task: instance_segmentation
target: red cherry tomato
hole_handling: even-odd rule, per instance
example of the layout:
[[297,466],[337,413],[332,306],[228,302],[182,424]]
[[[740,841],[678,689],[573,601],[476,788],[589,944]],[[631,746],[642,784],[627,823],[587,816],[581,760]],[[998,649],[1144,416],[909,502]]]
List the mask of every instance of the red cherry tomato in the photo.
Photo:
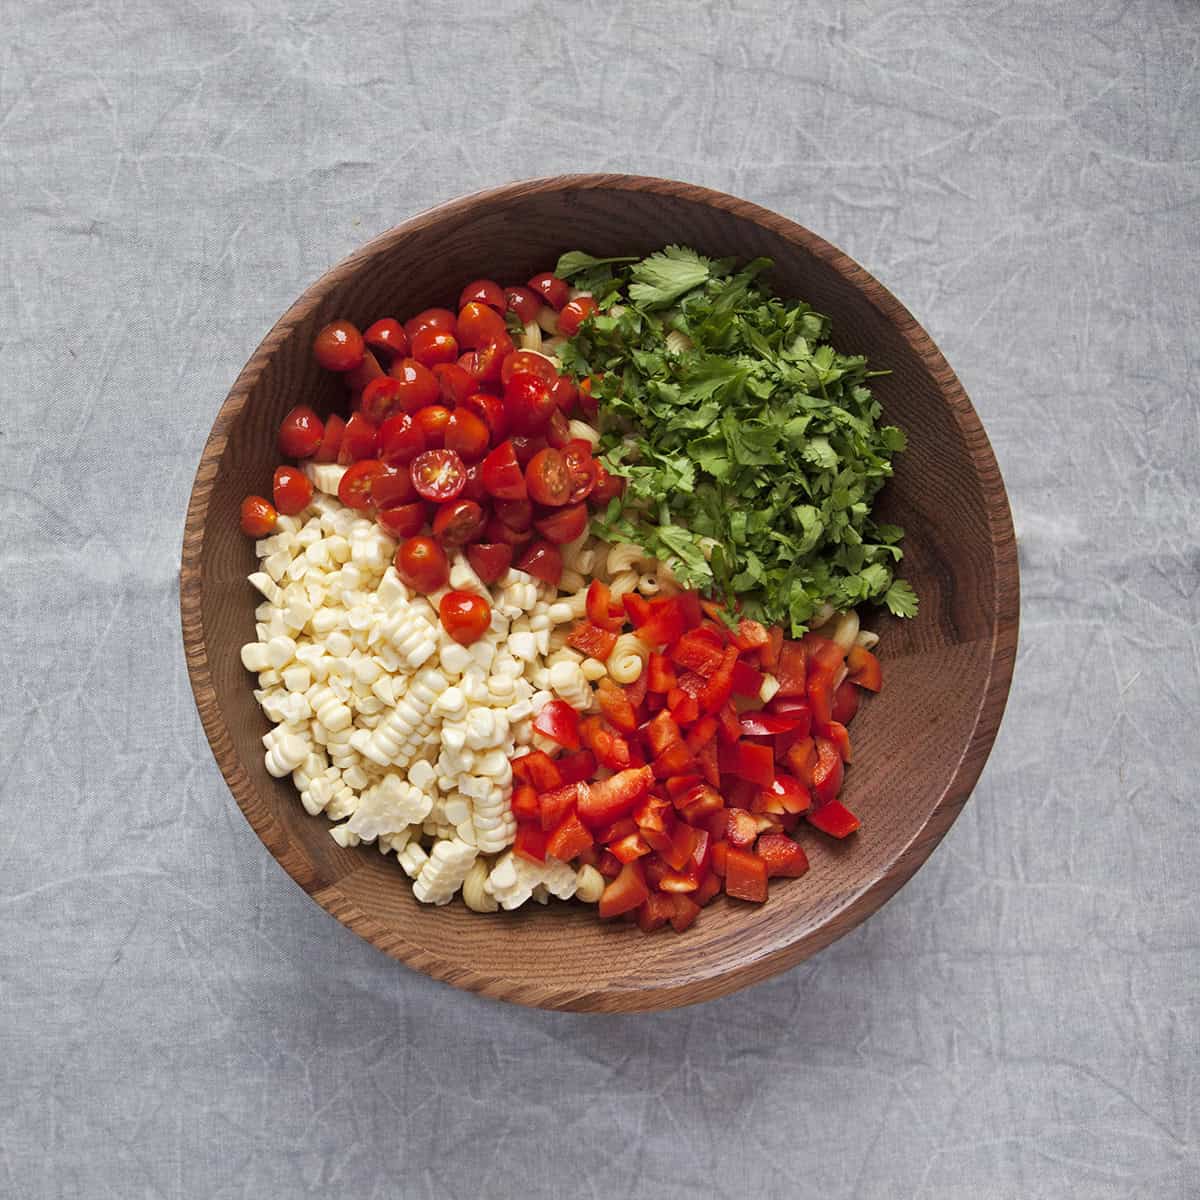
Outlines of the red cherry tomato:
[[371,325],[364,333],[364,341],[373,350],[386,352],[392,359],[405,356],[408,352],[408,339],[401,324],[395,318],[382,318]]
[[462,545],[471,541],[481,533],[486,523],[486,516],[482,507],[476,501],[459,499],[440,506],[432,521],[432,533],[445,545]]
[[557,511],[535,522],[536,528],[548,542],[563,544],[573,541],[584,533],[588,525],[588,514],[586,506],[581,503],[561,508]]
[[359,366],[342,375],[348,390],[356,397],[361,398],[361,393],[372,380],[381,376],[384,372],[373,352],[366,350]]
[[455,363],[437,363],[432,368],[432,372],[437,380],[439,387],[441,404],[452,409],[461,404],[474,390],[474,383],[464,369]]
[[365,459],[354,462],[343,475],[338,487],[338,497],[341,502],[349,507],[360,510],[366,510],[372,506],[372,489],[374,478],[388,469],[382,462],[372,459]]
[[594,299],[589,296],[579,296],[564,305],[558,316],[558,328],[561,335],[569,337],[575,334],[583,322],[598,311],[598,307]]
[[376,456],[378,444],[378,427],[361,412],[354,412],[344,427],[338,459],[344,466],[363,459],[372,459]]
[[504,543],[481,543],[468,545],[466,552],[470,565],[484,584],[490,585],[498,581],[511,566],[513,555],[512,547]]
[[365,348],[363,336],[356,326],[346,320],[338,320],[324,326],[316,336],[313,347],[314,357],[323,368],[336,372],[352,371],[362,363]]
[[466,469],[460,457],[454,450],[434,449],[423,452],[410,463],[411,478],[417,492],[422,498],[440,503],[458,498],[466,484]]
[[467,465],[467,480],[462,494],[463,498],[482,502],[490,498],[482,479],[482,464],[477,462]]
[[363,414],[375,423],[381,423],[394,413],[402,409],[400,398],[403,387],[399,380],[389,375],[383,375],[369,381],[363,390],[359,407]]
[[579,391],[574,381],[566,376],[557,376],[551,385],[551,393],[560,410],[565,414],[569,416],[579,402]]
[[597,469],[597,479],[591,495],[592,502],[597,505],[606,504],[612,499],[622,494],[625,484],[624,477],[610,473],[603,463],[597,461],[595,465]]
[[444,550],[433,538],[426,536],[409,537],[398,549],[395,559],[395,567],[403,582],[408,586],[424,594],[438,590],[447,583],[449,572],[448,561]]
[[307,406],[298,406],[291,409],[285,416],[279,429],[278,440],[279,449],[284,456],[299,459],[311,457],[321,445],[324,437],[324,425],[315,412]]
[[419,313],[404,323],[404,330],[411,344],[416,333],[427,328],[450,334],[457,338],[457,320],[454,313],[444,308],[429,308]]
[[592,456],[590,444],[578,439],[570,441],[563,451],[563,455],[571,480],[568,502],[572,504],[581,503],[593,493],[599,479],[599,465]]
[[297,468],[285,465],[276,469],[273,481],[273,497],[276,510],[284,515],[294,515],[302,511],[311,502],[313,494],[313,486],[307,475]]
[[377,514],[377,522],[389,535],[397,539],[409,538],[419,533],[425,524],[426,518],[425,505],[419,502],[413,502],[381,510]]
[[561,408],[556,407],[551,415],[544,432],[547,443],[556,449],[564,449],[572,440],[568,419]]
[[427,367],[412,358],[402,358],[393,363],[389,373],[400,383],[399,401],[400,407],[407,412],[414,412],[428,405],[436,403],[440,394],[440,387],[437,379]]
[[519,465],[523,472],[538,451],[546,447],[546,440],[541,437],[516,436],[510,439]]
[[445,432],[451,416],[450,410],[440,405],[429,405],[415,414],[414,420],[421,431],[427,447],[431,449],[443,447]]
[[513,351],[513,344],[510,337],[506,333],[495,338],[486,345],[465,355],[458,362],[479,386],[499,382],[504,358]]
[[255,495],[247,495],[242,502],[240,509],[240,527],[243,533],[252,538],[265,538],[272,533],[276,525],[278,515],[276,509],[265,498]]
[[505,409],[511,430],[520,434],[537,434],[543,429],[556,407],[547,380],[530,372],[515,372],[505,387]]
[[563,455],[558,449],[547,448],[538,451],[532,458],[525,470],[526,487],[530,498],[539,504],[557,507],[567,504],[570,495],[571,485],[570,473]]
[[490,543],[502,543],[513,547],[524,544],[532,539],[533,534],[532,529],[520,530],[515,529],[508,525],[497,515],[493,514],[489,519],[483,534],[483,541]]
[[377,509],[383,510],[414,502],[417,498],[409,470],[387,464],[385,459],[384,469],[372,479],[371,499]]
[[517,562],[517,568],[552,586],[557,586],[561,578],[563,566],[561,553],[557,546],[545,541],[536,541],[525,550]]
[[497,500],[494,506],[495,513],[505,525],[512,529],[522,532],[530,530],[533,523],[533,504],[527,499],[522,500]]
[[337,413],[329,415],[324,424],[324,433],[322,441],[313,456],[314,461],[322,463],[336,463],[346,422]]
[[413,416],[408,413],[397,413],[384,422],[379,431],[378,445],[380,457],[389,464],[405,465],[427,448],[423,432]]
[[442,626],[453,640],[463,645],[470,645],[486,633],[491,623],[491,608],[487,601],[476,594],[463,591],[451,591],[445,594],[439,603],[439,614]]
[[480,418],[488,429],[489,439],[492,443],[498,443],[507,435],[508,425],[503,402],[499,397],[486,392],[474,392],[460,405],[464,409],[470,411]]
[[466,408],[451,413],[445,429],[444,442],[446,449],[456,451],[465,462],[473,462],[482,459],[487,452],[489,443],[489,429],[481,418]]
[[469,302],[476,302],[484,304],[501,313],[505,312],[506,302],[505,293],[498,283],[489,279],[477,279],[467,284],[462,290],[459,300],[459,309],[464,308]]
[[513,285],[505,288],[505,296],[507,309],[515,313],[524,325],[536,320],[543,303],[539,296],[525,286]]
[[427,327],[417,332],[411,342],[411,357],[422,365],[429,367],[439,364],[455,363],[459,353],[458,341],[450,334]]
[[464,348],[478,350],[499,337],[507,336],[507,329],[504,319],[497,310],[484,303],[470,301],[463,306],[458,317],[458,338]]
[[511,442],[505,441],[489,453],[482,463],[482,477],[484,486],[490,494],[498,499],[514,500],[525,499],[527,495],[524,475],[519,465]]
[[528,286],[533,292],[541,295],[544,301],[556,310],[561,309],[568,300],[569,288],[565,281],[549,273],[544,273],[535,276],[528,281]]
[[513,374],[519,371],[528,372],[539,376],[552,385],[558,375],[549,359],[537,352],[524,349],[512,351],[504,360],[501,369],[501,382],[506,385]]

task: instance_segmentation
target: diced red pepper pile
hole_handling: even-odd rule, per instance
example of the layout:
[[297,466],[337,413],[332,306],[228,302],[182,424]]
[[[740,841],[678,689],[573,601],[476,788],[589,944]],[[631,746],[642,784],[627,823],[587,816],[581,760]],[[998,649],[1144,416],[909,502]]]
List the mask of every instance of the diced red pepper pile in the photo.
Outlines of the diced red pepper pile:
[[[593,658],[606,659],[626,620],[654,650],[639,680],[623,688],[606,678],[597,687],[602,715],[581,716],[559,699],[539,711],[534,727],[568,751],[556,760],[539,749],[515,760],[512,805],[518,824],[515,852],[539,862],[547,856],[594,865],[609,881],[599,903],[600,917],[633,919],[646,933],[667,924],[682,932],[719,892],[750,902],[766,901],[771,877],[798,877],[809,868],[804,850],[792,836],[801,820],[832,837],[844,838],[859,828],[859,821],[837,798],[852,751],[847,727],[858,710],[859,689],[880,690],[880,661],[858,645],[846,656],[837,644],[812,632],[797,642],[747,619],[733,632],[718,618],[717,609],[692,593],[650,600],[631,594],[615,605],[606,584],[595,580],[589,588],[587,618],[572,631],[568,643]],[[758,700],[766,673],[777,678],[780,687],[764,708]]]

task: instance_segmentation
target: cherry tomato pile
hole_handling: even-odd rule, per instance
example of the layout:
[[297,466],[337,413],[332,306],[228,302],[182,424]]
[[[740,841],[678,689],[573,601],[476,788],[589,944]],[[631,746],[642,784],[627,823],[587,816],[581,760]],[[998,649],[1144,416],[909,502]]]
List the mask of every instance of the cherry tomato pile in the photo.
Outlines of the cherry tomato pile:
[[[514,851],[537,862],[547,856],[594,865],[609,881],[598,904],[601,918],[625,917],[647,932],[668,924],[682,932],[719,892],[754,903],[767,900],[769,878],[801,876],[809,867],[803,848],[790,836],[801,820],[838,839],[857,831],[859,820],[837,798],[852,753],[848,727],[859,707],[859,689],[880,690],[880,662],[870,651],[855,645],[847,657],[837,643],[811,632],[799,641],[785,640],[782,630],[744,619],[734,632],[718,618],[718,609],[691,592],[650,601],[631,593],[615,604],[605,583],[592,581],[586,614],[567,642],[586,655],[606,660],[627,620],[654,651],[637,682],[622,688],[605,677],[598,686],[601,715],[582,717],[563,701],[548,702],[535,717],[534,728],[565,749],[557,759],[537,750],[515,760],[512,808],[519,824]],[[745,705],[759,696],[767,673],[780,683],[766,707]],[[614,773],[597,781],[600,767]]]
[[[524,323],[536,320],[546,304],[556,311],[564,333],[573,333],[597,308],[589,296],[569,300],[568,284],[552,275],[540,274],[523,287],[479,278],[462,289],[457,312],[431,307],[404,322],[386,316],[362,331],[344,319],[321,328],[312,348],[319,365],[344,377],[351,397],[349,419],[333,414],[323,421],[310,407],[298,406],[286,415],[279,431],[279,449],[285,457],[346,465],[337,496],[347,506],[372,515],[389,535],[401,541],[394,565],[405,583],[426,595],[445,586],[449,570],[446,548],[464,549],[478,576],[491,585],[512,565],[553,586],[563,573],[560,546],[579,537],[588,527],[589,505],[605,505],[624,485],[593,457],[589,441],[570,438],[569,418],[577,412],[593,416],[589,392],[556,371],[546,356],[514,347],[504,315],[511,311]],[[249,496],[242,507],[241,526],[250,537],[269,536],[278,513],[297,514],[311,501],[313,487],[303,472],[285,464],[275,473],[273,501]],[[443,606],[443,621],[460,641],[470,629],[486,630],[487,622]]]

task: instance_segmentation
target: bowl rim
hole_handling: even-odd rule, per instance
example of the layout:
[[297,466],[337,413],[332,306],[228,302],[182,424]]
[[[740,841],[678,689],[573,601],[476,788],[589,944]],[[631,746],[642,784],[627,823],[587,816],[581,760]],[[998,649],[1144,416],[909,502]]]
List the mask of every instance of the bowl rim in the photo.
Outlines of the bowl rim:
[[[829,242],[787,217],[724,192],[674,179],[628,174],[585,173],[532,178],[469,193],[431,207],[376,236],[329,268],[273,324],[237,377],[217,415],[202,452],[187,507],[180,568],[180,610],[187,670],[200,719],[218,766],[243,815],[280,866],[326,911],[382,952],[442,982],[517,1004],[554,1009],[625,1011],[666,1008],[706,1000],[748,986],[797,963],[853,929],[891,898],[927,859],[959,814],[985,766],[1004,714],[1015,664],[1019,619],[1019,573],[1013,524],[1006,490],[987,435],[961,383],[927,332],[900,301],[862,266]],[[446,958],[435,958],[385,928],[342,893],[336,882],[328,884],[264,805],[256,801],[257,787],[237,754],[219,706],[209,669],[202,609],[203,582],[200,570],[209,501],[230,431],[269,360],[290,333],[345,278],[408,235],[434,223],[466,216],[475,206],[545,193],[604,190],[637,192],[692,201],[727,212],[805,250],[854,287],[894,327],[930,373],[965,442],[981,488],[993,555],[994,600],[988,672],[963,750],[932,811],[895,856],[813,930],[728,967],[717,962],[681,980],[581,993],[578,989],[543,987],[533,992]]]

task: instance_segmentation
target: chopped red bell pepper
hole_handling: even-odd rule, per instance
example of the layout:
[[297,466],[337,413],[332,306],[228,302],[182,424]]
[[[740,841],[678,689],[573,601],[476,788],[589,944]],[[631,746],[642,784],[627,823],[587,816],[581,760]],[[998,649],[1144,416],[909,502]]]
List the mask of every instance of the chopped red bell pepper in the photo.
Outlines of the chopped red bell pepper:
[[686,627],[681,606],[677,596],[650,602],[652,613],[648,620],[638,627],[638,637],[649,646],[669,645],[677,641],[684,632]]
[[637,910],[637,924],[644,933],[652,932],[674,919],[675,911],[671,897],[657,892],[651,892]]
[[602,629],[610,631],[621,631],[625,621],[624,607],[619,603],[614,606],[609,585],[597,579],[589,585],[586,597],[586,613],[590,622]]
[[764,902],[768,899],[767,865],[763,860],[747,850],[730,847],[726,859],[725,888],[726,894],[732,897],[758,903]]
[[720,786],[720,775],[717,739],[713,738],[706,742],[695,755],[695,759],[708,783],[715,788]]
[[797,715],[762,711],[756,712],[744,712],[739,716],[740,729],[743,736],[768,736],[792,731],[801,724],[801,717]]
[[519,823],[513,846],[514,853],[535,862],[544,862],[548,838],[546,832],[538,825],[530,823]]
[[540,817],[540,808],[536,790],[528,784],[517,784],[513,789],[510,804],[514,817],[519,821],[538,821]]
[[719,759],[720,768],[723,773],[727,772],[756,785],[760,788],[769,787],[775,778],[774,754],[770,746],[753,744],[744,741],[734,746],[721,748]]
[[735,646],[726,647],[721,665],[712,675],[698,698],[702,712],[708,715],[716,714],[729,702],[732,694],[734,672],[737,661],[737,651]]
[[705,875],[696,892],[690,894],[690,897],[676,894],[673,899],[689,899],[697,905],[701,907],[705,906],[721,892],[721,878],[711,871],[709,874]]
[[629,815],[653,785],[653,773],[648,766],[623,770],[605,780],[580,785],[580,794],[577,804],[577,811],[582,821],[594,829]]
[[759,837],[755,850],[756,855],[766,863],[768,878],[781,877],[798,878],[808,870],[809,864],[803,849],[798,843],[782,833],[764,833]]
[[764,677],[762,672],[740,659],[734,664],[732,684],[734,694],[747,697],[756,697],[760,694]]
[[643,868],[644,877],[649,888],[657,890],[662,879],[671,869],[656,853],[652,854],[638,861]]
[[735,807],[727,809],[725,838],[731,846],[746,847],[752,846],[758,835],[758,826],[755,816],[747,810]]
[[706,716],[695,723],[684,735],[684,740],[689,751],[694,754],[715,738],[718,726],[717,718],[710,716]]
[[792,746],[810,736],[812,729],[811,711],[806,700],[787,699],[772,702],[772,714],[792,719],[796,723],[792,729],[775,735],[775,749],[777,757],[784,756]]
[[633,683],[624,686],[624,691],[630,703],[638,711],[639,721],[641,716],[640,710],[646,697],[647,689],[646,673],[644,670]]
[[535,750],[512,761],[513,776],[521,782],[529,784],[539,793],[561,786],[562,779],[555,762],[543,751]]
[[861,823],[855,815],[837,800],[832,800],[805,814],[805,820],[814,827],[836,838],[844,838],[859,829]]
[[768,632],[768,641],[760,649],[760,666],[767,673],[775,674],[779,663],[780,654],[784,639],[783,629],[779,626],[772,626]]
[[648,723],[643,732],[649,750],[656,756],[661,754],[669,748],[682,743],[682,735],[679,727],[671,713],[664,710],[658,714]]
[[693,773],[670,777],[662,782],[668,796],[672,800],[690,791],[697,785],[703,782],[703,775]]
[[676,674],[668,658],[663,654],[656,651],[650,654],[644,674],[649,691],[665,694],[677,685]]
[[571,706],[559,698],[544,703],[533,718],[533,729],[570,750],[578,749],[580,745],[579,728],[579,714]]
[[790,770],[799,781],[807,787],[812,787],[812,775],[817,759],[815,743],[813,737],[807,737],[792,745],[785,753],[785,760]]
[[711,868],[714,874],[721,878],[725,878],[727,867],[727,858],[730,847],[726,841],[719,841],[714,845],[711,860]]
[[619,875],[623,865],[605,848],[600,851],[595,865],[597,870],[608,879],[612,879]]
[[659,831],[664,831],[667,827],[667,816],[672,814],[672,805],[669,801],[650,793],[635,809],[632,818],[638,828],[644,831],[648,829]]
[[560,756],[555,762],[563,784],[576,783],[590,779],[594,775],[596,768],[596,760],[594,754],[589,750],[581,750],[574,753]]
[[[700,912],[700,905],[689,896],[682,893],[675,893],[670,896],[673,907],[673,913],[670,918],[670,922],[675,932],[682,933],[693,924]],[[719,890],[719,881],[716,886]]]
[[700,882],[698,876],[683,871],[672,871],[665,874],[659,884],[659,888],[662,892],[676,894],[693,892],[697,890]]
[[651,847],[641,835],[635,831],[616,841],[609,844],[609,849],[620,862],[627,863],[651,853]]
[[579,820],[575,813],[571,811],[551,834],[547,842],[546,849],[547,854],[563,862],[569,862],[590,848],[594,844],[592,836]]
[[640,629],[650,618],[652,614],[651,606],[649,601],[635,592],[625,593],[621,598],[627,616],[636,629]]
[[707,682],[704,677],[693,671],[683,671],[678,678],[678,689],[695,697],[699,697],[705,687]]
[[589,621],[585,621],[578,624],[567,637],[567,644],[587,656],[595,658],[602,662],[607,660],[611,654],[617,639],[617,633],[600,627]]
[[843,666],[843,653],[836,643],[811,633],[806,635],[803,642],[807,657],[806,695],[811,709],[814,724],[818,729],[829,724],[832,719],[833,693],[837,674]]
[[645,879],[638,862],[634,861],[622,866],[618,875],[605,889],[600,899],[598,909],[601,919],[609,919],[636,908],[646,900],[649,894]]
[[816,754],[816,760],[812,770],[811,789],[815,805],[821,806],[834,800],[840,790],[844,776],[843,759],[836,745],[828,739],[819,736],[814,739]]
[[606,845],[638,832],[638,826],[632,817],[624,817],[596,831],[595,836],[596,841]]
[[575,807],[579,796],[579,784],[571,783],[541,794],[538,798],[540,824],[543,830],[548,831],[555,829]]
[[668,707],[672,714],[680,725],[690,725],[698,719],[700,714],[699,704],[696,698],[679,688],[674,688],[668,695]]
[[729,744],[737,743],[742,736],[739,716],[734,706],[730,703],[725,705],[717,714],[718,722],[718,734],[722,742]]
[[781,646],[776,669],[774,673],[780,685],[776,695],[783,698],[792,697],[804,697],[806,693],[806,658],[805,649],[802,643],[789,640],[784,640]]
[[697,846],[700,833],[690,825],[682,821],[677,821],[671,833],[670,846],[665,850],[658,850],[661,856],[674,871],[682,871],[687,867]]
[[691,591],[686,591],[679,594],[677,598],[681,615],[686,628],[693,628],[699,625],[702,619],[702,606],[698,593]]
[[882,685],[882,671],[880,661],[872,652],[861,646],[852,645],[847,660],[850,681],[867,690],[878,692]]
[[849,733],[845,726],[835,720],[831,722],[827,728],[825,736],[835,745],[844,763],[852,763],[852,747]]
[[768,643],[769,637],[767,629],[760,622],[749,619],[741,619],[737,630],[731,632],[730,637],[733,643],[741,653],[760,648]]
[[859,708],[860,698],[859,687],[849,678],[841,683],[834,692],[832,711],[833,720],[843,725],[848,725],[854,718]]
[[676,804],[685,820],[694,825],[698,824],[707,814],[725,810],[724,797],[713,787],[703,784],[697,786],[692,792],[680,797]]
[[598,683],[596,695],[601,709],[606,719],[617,729],[626,733],[634,732],[637,727],[636,715],[632,704],[620,686],[605,675]]
[[722,664],[725,648],[719,635],[707,628],[697,628],[684,633],[671,649],[671,660],[679,666],[696,672],[706,678],[711,677]]
[[[808,789],[794,777],[781,773],[777,773],[771,784],[763,790],[763,794],[779,801],[782,811],[795,814],[806,811],[811,807],[812,801]],[[777,811],[772,808],[766,811]]]
[[709,870],[714,839],[707,829],[693,827],[695,835],[694,847],[689,862],[688,869],[701,875]]
[[624,738],[613,730],[599,716],[593,716],[584,719],[580,724],[580,736],[583,743],[594,755],[599,764],[613,770],[620,770],[631,765],[632,759],[630,747]]
[[696,764],[686,747],[681,741],[670,746],[654,759],[652,766],[656,779],[664,779],[685,774],[692,773]]

